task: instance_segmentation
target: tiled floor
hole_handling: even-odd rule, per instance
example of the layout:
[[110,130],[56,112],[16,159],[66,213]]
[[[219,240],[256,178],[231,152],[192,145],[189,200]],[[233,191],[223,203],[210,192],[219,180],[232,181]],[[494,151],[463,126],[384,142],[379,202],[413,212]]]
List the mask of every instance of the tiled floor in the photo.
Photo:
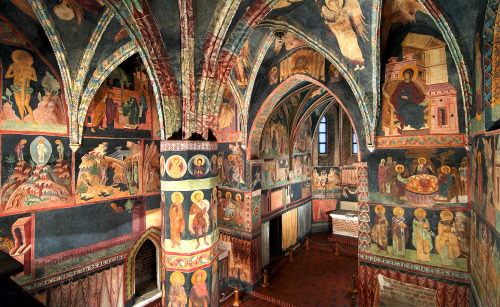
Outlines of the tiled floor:
[[[313,240],[329,248],[320,250],[314,248],[308,251],[302,249],[294,254],[294,262],[285,262],[278,268],[269,267],[271,286],[267,288],[259,287],[254,291],[252,295],[244,294],[242,299],[243,303],[241,306],[330,306],[349,307],[351,297],[348,293],[348,289],[351,285],[352,275],[357,275],[357,257],[334,256],[331,247],[335,244],[327,240],[328,234],[314,234]],[[234,295],[225,301],[221,306],[232,306]],[[274,264],[281,261],[273,261]],[[271,301],[278,304],[272,304]]]

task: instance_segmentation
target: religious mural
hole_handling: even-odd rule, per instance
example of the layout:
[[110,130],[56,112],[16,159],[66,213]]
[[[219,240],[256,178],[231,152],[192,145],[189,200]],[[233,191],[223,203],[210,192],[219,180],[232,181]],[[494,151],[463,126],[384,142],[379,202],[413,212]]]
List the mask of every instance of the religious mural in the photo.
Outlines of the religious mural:
[[372,205],[370,214],[372,249],[372,253],[387,257],[434,266],[450,268],[467,272],[467,260],[470,254],[470,234],[469,230],[470,218],[469,211],[431,210],[430,209]]
[[67,133],[66,120],[66,108],[62,100],[61,82],[54,69],[45,58],[40,57],[29,43],[23,40],[23,47],[19,47],[19,43],[12,41],[19,35],[13,32],[10,40],[2,40],[0,56],[2,73],[1,79],[2,95],[0,125],[3,130],[48,132],[63,134]]
[[[110,136],[143,137],[150,138],[152,129],[151,102],[152,97],[148,90],[142,90],[140,86],[138,90],[131,90],[103,84],[97,91],[89,107],[85,125],[86,128],[85,133],[90,136]],[[120,67],[115,69],[121,69]]]
[[439,134],[456,134],[463,131],[463,123],[458,120],[463,117],[461,108],[462,102],[461,95],[457,95],[457,88],[454,76],[456,68],[447,62],[447,46],[441,39],[431,35],[413,33],[408,31],[405,36],[393,38],[394,42],[398,39],[402,39],[400,43],[401,49],[388,51],[385,56],[389,58],[385,67],[385,81],[382,87],[382,109],[379,135],[388,136],[401,136]]
[[160,184],[160,162],[159,141],[145,141],[143,160],[144,164],[143,169],[144,191],[146,193],[155,193],[160,192],[161,185]]
[[492,230],[482,216],[474,211],[472,211],[471,238],[471,253],[470,257],[471,273],[471,277],[480,302],[484,306],[497,306],[500,302],[500,264],[498,260],[500,253],[500,237],[496,231]]
[[218,219],[220,224],[232,228],[244,230],[245,228],[245,209],[246,205],[245,203],[244,194],[233,191],[223,190],[218,191],[219,208]]
[[340,174],[340,169],[337,167],[315,167],[312,172],[312,192],[315,197],[319,196],[322,197],[339,197],[342,190]]
[[214,262],[212,266],[187,273],[166,271],[165,296],[170,306],[212,306],[217,305],[218,299],[218,287],[217,262]]
[[262,134],[260,144],[260,158],[264,158],[287,157],[289,152],[289,142],[288,119],[286,108],[281,104],[271,115],[265,125]]
[[164,239],[165,241],[164,247],[166,251],[173,252],[180,252],[199,251],[204,250],[210,247],[217,241],[219,233],[216,227],[218,202],[216,188],[211,189],[202,189],[190,192],[164,192],[165,196],[165,225],[170,225],[167,228],[167,234]]
[[25,266],[24,272],[19,275],[31,274],[31,263],[32,261],[31,254],[33,247],[33,241],[31,235],[31,225],[32,219],[30,214],[17,214],[0,217],[0,250],[8,254]]
[[[236,143],[232,144],[230,143],[219,144],[219,150],[216,162],[218,181],[219,185],[230,188],[243,189],[246,187],[245,178],[245,170],[246,158],[243,149],[240,144]],[[212,160],[214,160],[212,156]]]
[[78,166],[76,186],[77,199],[77,203],[92,201],[131,196],[141,195],[143,191],[142,176],[143,178],[142,147],[142,143],[140,140],[96,139],[89,139],[87,148],[83,148],[78,151],[76,155],[76,159]]
[[442,206],[449,207],[467,207],[467,182],[468,166],[467,154],[464,148],[446,149],[425,148],[425,149],[387,150],[380,150],[369,157],[368,168],[375,170],[376,175],[368,177],[369,183],[370,201],[385,204],[399,204],[417,207],[438,207]]
[[236,100],[230,91],[226,86],[223,96],[219,111],[218,126],[219,132],[229,132],[238,131],[239,127],[237,126],[238,114],[238,109],[236,105]]
[[68,138],[49,136],[21,135],[2,135],[2,152],[3,156],[1,173],[2,181],[0,213],[7,213],[29,211],[35,209],[58,207],[70,204],[72,199],[71,176],[71,152],[68,145]]
[[349,60],[355,66],[354,70],[361,70],[365,68],[365,60],[358,43],[358,35],[360,40],[368,41],[368,32],[366,28],[366,21],[360,6],[358,0],[349,0],[343,1],[329,0],[325,0],[325,4],[321,8],[321,16],[323,17],[324,21],[337,40],[341,54]]

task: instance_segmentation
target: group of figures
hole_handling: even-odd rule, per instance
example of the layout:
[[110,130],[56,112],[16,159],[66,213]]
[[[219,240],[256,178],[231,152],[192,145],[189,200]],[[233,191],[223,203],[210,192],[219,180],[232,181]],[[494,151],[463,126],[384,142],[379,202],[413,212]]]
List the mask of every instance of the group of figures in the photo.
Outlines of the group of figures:
[[240,193],[235,194],[235,200],[232,199],[232,193],[228,191],[225,194],[225,198],[221,198],[222,196],[222,191],[218,191],[219,207],[219,219],[228,226],[232,226],[242,228],[244,221],[244,202],[242,201],[242,197]]
[[12,154],[6,161],[9,165],[8,169],[9,177],[2,186],[1,191],[2,198],[0,206],[0,212],[15,211],[23,211],[32,208],[38,208],[42,206],[61,205],[69,200],[71,185],[71,165],[66,159],[64,146],[60,138],[54,141],[57,151],[55,157],[52,156],[52,146],[49,140],[41,135],[32,140],[28,147],[30,152],[30,161],[25,161],[25,145],[29,142],[23,138],[14,148],[15,158]]
[[[191,195],[192,204],[189,211],[188,224],[188,230],[191,235],[195,236],[197,244],[195,248],[196,249],[200,248],[200,238],[203,237],[204,242],[208,247],[207,234],[211,221],[212,221],[214,229],[217,227],[217,202],[216,193],[217,189],[214,187],[212,195],[212,199],[211,204],[208,200],[204,199],[204,193],[200,190],[194,191]],[[185,232],[186,227],[186,223],[183,206],[184,197],[182,193],[178,192],[174,192],[171,196],[172,203],[169,210],[171,241],[171,248],[173,249],[177,247],[181,250],[181,234]],[[209,211],[212,206],[211,215],[209,217]]]
[[[218,288],[217,262],[214,262],[212,268],[212,276],[211,295],[208,291],[206,284],[207,274],[205,270],[201,269],[196,271],[191,278],[192,286],[189,298],[189,306],[217,306],[219,301]],[[177,307],[186,306],[188,299],[184,286],[185,282],[185,278],[183,273],[178,271],[172,273],[170,276],[171,285],[169,290],[168,299],[168,307]]]
[[[442,265],[447,266],[455,266],[455,259],[461,255],[461,251],[459,240],[463,235],[453,220],[454,216],[451,211],[445,210],[440,213],[441,219],[438,224],[438,234],[436,235],[431,229],[430,222],[426,217],[427,213],[424,209],[419,208],[414,211],[415,216],[412,223],[412,229],[411,242],[416,251],[416,261],[431,262],[431,251],[435,248],[441,258]],[[371,235],[372,241],[376,244],[379,253],[384,253],[389,255],[389,235],[392,241],[392,255],[406,257],[407,255],[407,243],[410,237],[410,231],[404,215],[404,211],[400,206],[393,209],[393,215],[390,226],[385,214],[385,209],[382,205],[377,205],[374,210],[376,214],[374,220]]]
[[222,185],[233,187],[242,187],[245,183],[244,177],[245,175],[245,162],[243,156],[242,150],[237,150],[232,152],[226,156],[224,152],[219,152],[219,156],[217,160],[217,165],[218,171],[215,173],[218,174],[218,183]]
[[455,197],[456,203],[459,203],[459,196],[467,193],[466,187],[467,181],[467,162],[465,157],[461,162],[461,166],[458,168],[444,164],[440,167],[436,169],[431,161],[423,157],[413,160],[410,169],[388,157],[387,160],[381,159],[378,169],[378,179],[379,193],[382,195],[389,195],[391,200],[397,202],[406,202],[414,205],[427,206],[431,206],[437,202],[451,202]]
[[114,99],[115,94],[112,89],[106,90],[102,86],[97,92],[94,99],[93,111],[90,126],[93,133],[95,129],[106,130],[115,130],[115,120],[118,119],[118,123],[126,129],[135,129],[140,124],[147,124],[147,112],[149,108],[148,105],[144,90],[140,91],[139,102],[136,100],[137,93],[130,91],[125,92],[122,96],[122,100],[120,105],[115,102]]
[[321,190],[324,192],[338,188],[338,184],[340,183],[340,179],[337,171],[332,168],[331,167],[327,175],[327,169],[322,169],[320,174],[318,174],[318,169],[315,168],[313,171],[313,190],[316,191]]

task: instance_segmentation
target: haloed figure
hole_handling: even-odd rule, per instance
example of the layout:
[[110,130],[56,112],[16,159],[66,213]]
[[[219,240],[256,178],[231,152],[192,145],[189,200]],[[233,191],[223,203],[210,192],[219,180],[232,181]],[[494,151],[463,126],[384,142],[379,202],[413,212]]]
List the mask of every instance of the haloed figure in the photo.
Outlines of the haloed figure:
[[199,237],[203,236],[205,245],[209,245],[206,238],[206,234],[208,230],[210,223],[208,211],[210,205],[208,201],[204,199],[204,195],[202,191],[198,190],[192,193],[191,199],[193,203],[190,209],[189,216],[189,229],[190,233],[196,237],[197,244],[196,249],[200,246]]

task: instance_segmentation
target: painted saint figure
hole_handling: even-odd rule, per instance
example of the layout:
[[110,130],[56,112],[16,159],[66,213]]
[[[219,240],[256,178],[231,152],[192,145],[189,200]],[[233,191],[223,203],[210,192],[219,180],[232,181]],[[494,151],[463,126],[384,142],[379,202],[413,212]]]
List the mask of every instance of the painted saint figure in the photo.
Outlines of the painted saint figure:
[[388,167],[388,166],[385,165],[385,159],[381,159],[381,161],[379,165],[378,166],[378,178],[379,188],[379,192],[381,195],[385,195],[386,193],[386,185],[385,183],[386,179],[386,175]]
[[196,307],[201,306],[206,307],[210,305],[210,298],[209,293],[207,287],[205,283],[207,276],[207,274],[202,268],[194,273],[191,280],[193,285],[191,289],[189,300],[189,307]]
[[207,200],[203,199],[204,195],[201,190],[196,190],[198,191],[193,192],[191,196],[193,203],[190,209],[189,216],[189,229],[190,233],[196,237],[197,244],[196,249],[200,246],[199,238],[201,236],[203,236],[205,244],[209,245],[206,238],[206,234],[208,230],[210,223],[208,212],[210,205]]
[[64,158],[64,147],[61,141],[60,140],[56,140],[55,142],[57,145],[57,149],[59,156],[59,160],[63,160]]
[[413,224],[412,245],[416,248],[417,254],[417,260],[430,262],[430,252],[433,247],[432,236],[432,232],[430,229],[430,224],[426,218],[426,214],[425,210],[419,208],[414,211],[415,217],[413,220]]
[[411,68],[409,68],[403,71],[403,76],[404,80],[399,83],[392,94],[391,99],[391,103],[394,108],[396,116],[400,123],[400,128],[402,129],[406,126],[416,129],[419,129],[425,126],[424,113],[427,107],[427,102],[425,102],[425,95],[415,84],[412,80],[415,71]]
[[23,139],[15,146],[15,151],[18,161],[24,161],[24,157],[23,150],[24,146],[27,142],[27,140]]
[[146,124],[147,118],[147,114],[148,108],[147,101],[145,96],[144,91],[141,91],[141,95],[139,99],[139,124]]
[[108,94],[107,98],[105,100],[105,104],[106,124],[106,129],[109,130],[113,130],[114,128],[114,122],[116,115],[118,111],[117,110],[118,107],[116,103],[114,103],[113,99],[113,95],[114,95],[112,91],[109,91]]
[[187,296],[185,290],[183,286],[185,282],[185,278],[183,273],[177,271],[172,273],[170,277],[171,286],[169,291],[168,300],[169,302],[167,307],[184,307],[187,302]]
[[193,176],[196,178],[201,178],[205,176],[205,168],[204,166],[205,162],[204,158],[200,157],[196,158],[195,159],[195,166],[193,170]]
[[46,145],[45,147],[44,140],[39,138],[37,148],[36,146],[38,157],[38,164],[44,164],[45,160],[45,155],[48,151]]
[[[95,128],[97,128],[101,130],[105,129],[102,127],[106,110],[106,102],[103,98],[103,89],[101,88],[100,87],[96,94],[94,100],[94,108],[92,116],[91,125],[91,131],[95,133]],[[111,90],[108,94],[110,97],[112,94]]]
[[409,237],[409,233],[408,228],[405,221],[404,215],[404,211],[401,207],[397,207],[393,209],[394,215],[392,219],[391,231],[392,233],[392,254],[399,256],[406,256],[406,244]]
[[372,240],[377,244],[378,251],[382,252],[383,251],[388,255],[387,245],[388,247],[388,222],[385,215],[385,209],[382,205],[378,205],[374,208],[376,215],[374,219],[374,225],[372,229],[371,236]]
[[37,82],[37,78],[35,70],[32,66],[33,62],[33,57],[27,52],[23,50],[16,50],[12,52],[12,57],[13,63],[9,67],[5,75],[5,78],[14,78],[14,80],[11,89],[14,94],[15,101],[21,118],[21,120],[16,123],[24,123],[24,119],[28,112],[31,117],[33,122],[38,127],[38,123],[34,120],[33,111],[30,105],[30,101],[33,90],[30,86],[31,81]]
[[128,123],[132,125],[136,125],[138,124],[139,114],[139,106],[135,97],[131,97],[129,94],[125,94],[125,100],[122,104],[123,114],[124,116],[128,116]]
[[175,248],[175,246],[181,247],[181,232],[185,232],[185,223],[184,212],[183,208],[182,203],[184,199],[183,195],[179,192],[174,192],[171,197],[172,203],[169,210],[170,225],[171,237],[172,244],[171,248]]
[[446,266],[455,266],[455,260],[460,254],[460,250],[457,236],[453,232],[455,227],[455,223],[453,221],[453,212],[445,210],[440,213],[441,219],[438,225],[438,234],[436,237],[436,249],[441,257],[442,264]]

